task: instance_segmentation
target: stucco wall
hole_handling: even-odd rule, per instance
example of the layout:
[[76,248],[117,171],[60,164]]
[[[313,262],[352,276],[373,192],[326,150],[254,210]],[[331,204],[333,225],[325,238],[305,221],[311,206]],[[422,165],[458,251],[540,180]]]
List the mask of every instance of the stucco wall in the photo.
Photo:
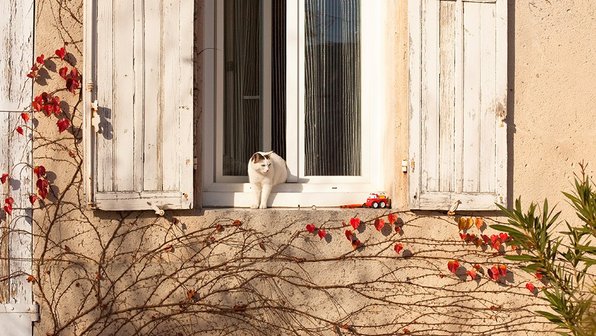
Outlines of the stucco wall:
[[531,1],[516,1],[513,14],[515,31],[510,52],[510,62],[513,67],[510,72],[510,97],[513,117],[510,126],[513,145],[509,154],[512,159],[512,192],[514,196],[521,195],[525,201],[535,200],[542,201],[546,196],[552,201],[564,203],[560,191],[569,189],[572,176],[578,171],[577,163],[584,160],[590,164],[589,168],[592,176],[596,170],[596,91],[592,88],[596,72],[596,64],[592,61],[596,55],[596,3],[590,0],[568,1],[535,0]]
[[[35,295],[42,308],[41,320],[36,326],[36,334],[132,334],[191,335],[200,330],[207,334],[319,334],[350,333],[350,328],[362,334],[399,333],[406,328],[414,334],[544,334],[547,327],[531,314],[541,302],[523,287],[532,278],[507,263],[511,271],[501,284],[486,280],[465,281],[447,271],[447,261],[458,257],[468,270],[474,262],[486,268],[503,261],[498,255],[461,243],[455,219],[434,213],[402,213],[403,235],[388,227],[378,233],[370,223],[387,212],[368,210],[289,210],[281,211],[217,210],[169,212],[162,218],[150,213],[110,213],[86,210],[84,203],[81,165],[83,152],[78,131],[82,107],[76,96],[65,96],[75,116],[75,131],[65,134],[55,132],[55,120],[39,117],[34,155],[36,163],[46,165],[55,192],[45,205],[35,211],[36,255],[37,261]],[[596,100],[591,81],[596,73],[595,53],[596,4],[591,0],[562,1],[510,1],[510,99],[508,119],[510,130],[510,195],[529,201],[548,198],[566,208],[559,191],[571,187],[570,178],[581,160],[589,161],[592,174],[596,165]],[[35,54],[50,54],[64,42],[82,70],[82,1],[37,0]],[[393,1],[397,40],[390,50],[396,96],[388,104],[395,110],[395,160],[407,157],[407,29],[406,1]],[[345,237],[343,224],[355,215],[369,222],[359,235],[365,247],[354,251]],[[393,188],[399,209],[406,209],[406,179],[397,168]],[[329,234],[325,241],[304,231],[309,222],[326,229]],[[49,86],[36,85],[36,93],[53,88],[55,80],[48,80]],[[397,254],[392,249],[400,241],[408,252]],[[500,218],[486,219],[489,224]]]

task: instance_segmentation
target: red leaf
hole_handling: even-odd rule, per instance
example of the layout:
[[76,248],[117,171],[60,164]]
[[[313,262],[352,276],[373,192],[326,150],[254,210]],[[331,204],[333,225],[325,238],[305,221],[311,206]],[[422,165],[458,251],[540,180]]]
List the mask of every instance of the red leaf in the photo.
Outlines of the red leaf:
[[362,246],[362,244],[360,240],[356,239],[357,240],[352,241],[352,245],[353,249],[357,249]]
[[477,274],[475,269],[471,269],[473,270],[469,270],[465,273],[470,276],[472,280],[476,279],[477,278]]
[[[45,199],[48,193],[48,189],[49,185],[48,181],[42,178],[39,178],[36,183],[37,189],[38,187],[38,192],[39,196],[43,199]],[[45,171],[44,169],[44,173],[45,175]]]
[[30,114],[28,113],[23,112],[22,114],[21,112],[21,117],[24,121],[26,124],[30,119]]
[[400,253],[403,249],[403,245],[400,243],[396,243],[394,247],[394,249],[396,253]]
[[57,121],[57,123],[58,129],[60,133],[64,131],[70,127],[70,120],[66,118],[63,118]]
[[42,165],[38,166],[35,166],[33,170],[35,175],[39,178],[40,177],[45,176],[46,172],[46,170],[44,166]]
[[34,204],[35,203],[37,199],[37,195],[33,194],[32,194],[29,196],[29,200],[31,204]]
[[47,199],[46,198],[48,194],[48,188],[39,188],[38,191],[39,196],[43,199]]
[[461,240],[465,240],[467,235],[468,234],[463,233],[459,233]]
[[5,182],[8,180],[9,174],[5,173],[1,175],[0,180],[1,184],[7,183]]
[[236,219],[237,220],[234,220],[232,224],[235,226],[239,226],[243,224],[242,223],[240,220]]
[[509,239],[509,235],[506,233],[500,233],[499,236],[499,240],[500,238],[501,242],[505,242]]
[[475,221],[476,227],[479,229],[483,226],[484,222],[483,218],[477,217]]
[[59,72],[59,74],[62,78],[67,79],[68,72],[68,68],[66,66],[61,68],[60,67],[58,74]]
[[3,208],[4,208],[4,211],[10,215],[12,214],[12,209],[13,211],[12,205],[8,204],[5,204]]
[[361,220],[359,218],[355,217],[350,219],[350,225],[356,230],[360,226]]
[[459,267],[460,265],[458,261],[456,260],[452,260],[448,262],[448,268],[450,272],[455,273],[456,273],[456,271]]
[[392,225],[397,221],[398,217],[398,215],[393,213],[390,213],[388,216],[388,222]]
[[314,232],[316,229],[316,227],[312,224],[307,224],[306,226],[306,230],[310,233],[314,233]]
[[353,232],[349,230],[345,230],[345,234],[346,238],[350,241],[352,241],[353,237]]
[[504,276],[503,277],[507,275],[507,269],[506,265],[501,264],[497,267],[499,267],[499,272],[500,276]]
[[530,292],[534,293],[536,289],[535,284],[534,286],[531,282],[527,282],[525,286]]
[[501,243],[500,238],[496,235],[491,235],[490,239],[491,241],[491,247],[496,250],[499,250]]
[[37,281],[37,279],[32,275],[28,275],[26,279],[27,282],[35,284]]
[[317,235],[318,233],[318,236],[322,239],[326,237],[326,231],[323,229],[319,229]]
[[498,280],[500,276],[499,275],[499,271],[496,265],[488,269],[488,274],[491,279],[495,281],[497,281]]
[[20,126],[19,126],[14,130],[21,135],[25,134],[24,133],[24,131],[22,127]]
[[473,265],[474,269],[479,270],[481,269],[481,266],[477,263]]
[[384,219],[380,218],[376,218],[378,219],[375,219],[375,223],[374,224],[377,231],[381,231],[383,228],[385,224]]
[[42,54],[36,57],[36,62],[40,64],[44,64],[45,60],[45,58],[44,54]]
[[56,50],[55,53],[60,59],[64,60],[64,59],[66,55],[66,51],[65,47],[63,47],[61,48]]
[[42,105],[41,103],[37,101],[33,101],[31,105],[34,111],[38,111],[38,112],[42,110]]
[[14,204],[14,199],[11,197],[7,197],[5,200],[5,204],[7,204],[11,206]]
[[80,83],[78,79],[74,78],[68,78],[66,81],[66,89],[72,93],[75,93],[76,90],[80,88]]
[[538,280],[542,280],[543,278],[543,273],[539,271],[538,270],[535,274],[535,276]]

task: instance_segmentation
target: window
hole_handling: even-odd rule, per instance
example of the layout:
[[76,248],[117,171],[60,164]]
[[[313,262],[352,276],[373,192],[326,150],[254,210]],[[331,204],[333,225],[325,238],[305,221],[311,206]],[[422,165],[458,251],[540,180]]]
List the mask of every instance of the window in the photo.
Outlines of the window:
[[[386,191],[401,180],[391,178],[396,169],[392,157],[396,148],[409,147],[409,179],[410,207],[414,209],[445,209],[460,200],[460,209],[489,210],[506,201],[507,0],[412,0],[408,2],[410,62],[409,69],[409,144],[393,144],[393,139],[396,77],[390,64],[397,61],[394,11],[396,2],[352,0],[203,0],[198,7],[201,27],[194,27],[194,0],[85,1],[85,106],[92,111],[84,114],[86,188],[89,205],[103,210],[186,209],[193,207],[193,190],[200,187],[203,206],[250,206],[253,197],[246,173],[247,160],[254,151],[273,149],[285,158],[290,172],[289,182],[279,186],[269,199],[272,206],[334,206],[364,202],[371,192]],[[200,145],[201,186],[193,183],[193,141]],[[193,84],[200,85],[198,119],[193,120]],[[198,56],[200,77],[193,81],[193,59]],[[197,56],[193,54],[193,38],[200,41]],[[202,129],[193,129],[198,120]]]
[[384,88],[379,87],[383,79],[383,47],[380,37],[384,28],[375,18],[384,6],[381,2],[370,3],[359,0],[227,0],[206,2],[204,35],[205,51],[212,45],[215,50],[202,67],[206,74],[203,87],[203,204],[209,206],[249,206],[253,200],[246,170],[249,157],[257,150],[274,150],[285,158],[290,172],[288,183],[277,187],[278,193],[269,199],[273,206],[336,206],[348,203],[362,203],[369,193],[383,188],[384,126],[386,114],[384,104]]

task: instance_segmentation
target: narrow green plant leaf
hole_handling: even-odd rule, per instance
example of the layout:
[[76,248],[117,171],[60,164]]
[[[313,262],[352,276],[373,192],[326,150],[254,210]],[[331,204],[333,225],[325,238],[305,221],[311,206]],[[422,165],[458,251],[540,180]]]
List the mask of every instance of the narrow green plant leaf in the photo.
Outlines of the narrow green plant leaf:
[[536,313],[537,313],[548,319],[551,322],[559,324],[563,323],[563,320],[558,316],[549,312],[543,311],[536,311]]
[[529,255],[524,254],[522,255],[505,255],[506,260],[517,261],[530,262],[537,261],[536,257]]

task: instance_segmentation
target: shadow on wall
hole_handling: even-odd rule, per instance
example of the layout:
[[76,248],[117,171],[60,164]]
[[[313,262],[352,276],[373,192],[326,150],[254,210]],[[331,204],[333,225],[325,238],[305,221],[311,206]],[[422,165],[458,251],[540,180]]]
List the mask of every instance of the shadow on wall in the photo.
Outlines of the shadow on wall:
[[512,208],[515,196],[513,193],[514,191],[514,167],[515,159],[514,144],[516,128],[514,115],[515,113],[515,58],[515,34],[516,30],[515,21],[515,0],[508,0],[508,75],[507,85],[508,89],[507,116],[506,121],[508,130],[507,131],[507,151],[508,155],[507,164],[507,198],[508,202],[507,207]]

